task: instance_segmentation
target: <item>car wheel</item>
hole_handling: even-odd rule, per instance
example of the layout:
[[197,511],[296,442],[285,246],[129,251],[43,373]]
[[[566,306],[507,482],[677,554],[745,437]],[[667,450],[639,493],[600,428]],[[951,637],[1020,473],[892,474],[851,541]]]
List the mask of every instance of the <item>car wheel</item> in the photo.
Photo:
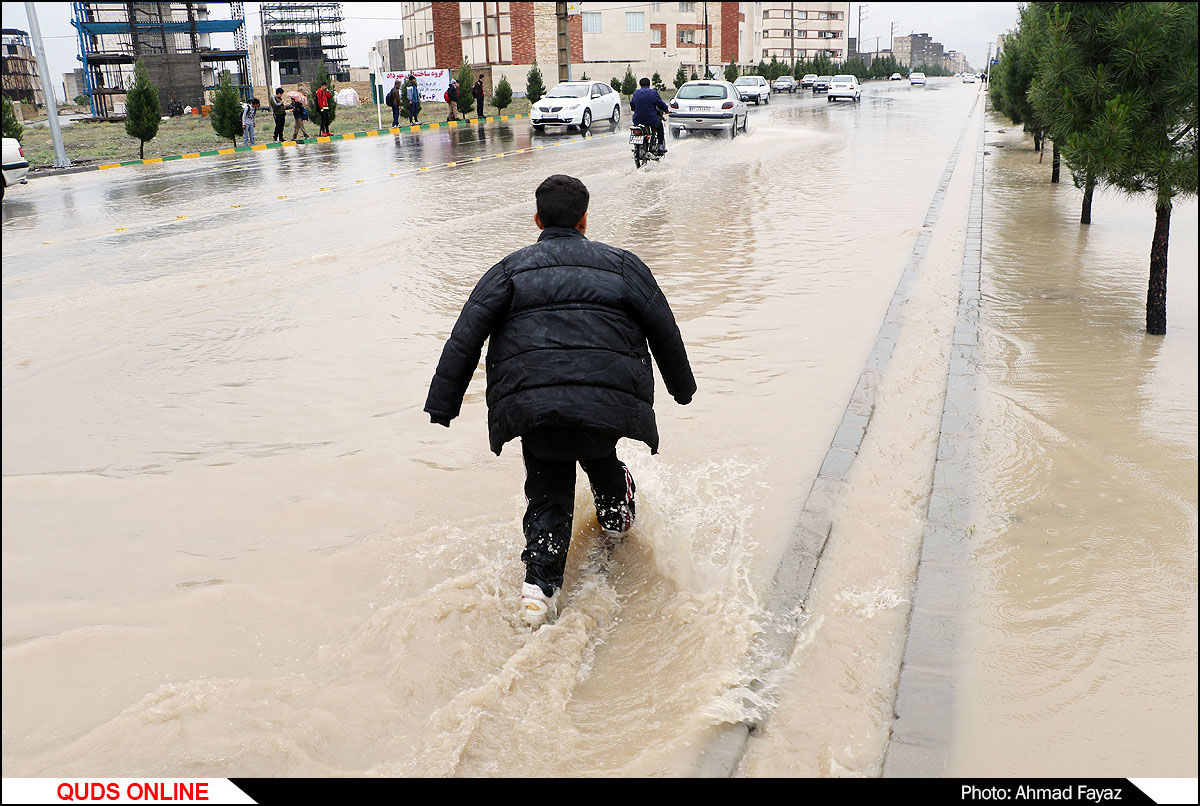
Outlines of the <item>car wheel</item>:
[[[743,133],[746,133],[748,130],[748,113],[743,116],[742,129]],[[735,122],[736,124],[736,119]]]
[[579,128],[582,132],[590,129],[592,116],[590,109],[585,109]]
[[765,100],[765,103],[769,105],[770,101],[770,95],[768,95]]
[[735,117],[729,131],[730,133],[730,139],[736,138],[737,134],[737,126],[736,115]]
[[612,124],[615,126],[618,125],[621,117],[621,110],[620,103],[617,103],[614,107],[612,115],[610,119]]

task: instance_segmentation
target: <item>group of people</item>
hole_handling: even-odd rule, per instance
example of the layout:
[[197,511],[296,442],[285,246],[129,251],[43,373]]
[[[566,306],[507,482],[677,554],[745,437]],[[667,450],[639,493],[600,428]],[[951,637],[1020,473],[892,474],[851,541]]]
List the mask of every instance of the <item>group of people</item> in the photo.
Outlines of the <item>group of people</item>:
[[[274,119],[273,142],[283,142],[286,116],[287,111],[292,111],[294,122],[292,140],[310,137],[305,124],[309,119],[309,112],[302,92],[292,93],[290,97],[285,97],[283,87],[277,87],[273,97],[268,100],[268,107]],[[327,82],[322,82],[315,93],[315,97],[321,128],[318,136],[329,136],[331,102],[333,97]],[[243,144],[249,146],[255,145],[255,116],[261,104],[258,98],[251,98],[249,102],[243,104],[242,120],[243,134]]]
[[[407,101],[410,125],[420,124],[421,98],[415,75],[409,75],[405,82],[397,79],[385,98],[385,102],[393,111],[392,127],[399,126],[400,111]],[[442,97],[448,108],[448,121],[458,120],[457,110],[460,90],[458,81],[452,78]],[[483,118],[484,88],[484,75],[480,74],[471,91],[476,105],[477,117]]]

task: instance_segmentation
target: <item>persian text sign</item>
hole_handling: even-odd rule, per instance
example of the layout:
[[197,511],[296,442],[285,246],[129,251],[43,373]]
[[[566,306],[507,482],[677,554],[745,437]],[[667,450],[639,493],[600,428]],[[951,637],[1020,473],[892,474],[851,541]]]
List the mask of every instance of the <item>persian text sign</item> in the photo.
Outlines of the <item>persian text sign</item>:
[[434,101],[443,103],[450,79],[450,69],[432,69],[430,70],[411,70],[387,72],[376,75],[381,99],[386,98],[393,88],[396,81],[400,81],[402,88],[406,89],[409,75],[415,77],[421,101],[426,102]]

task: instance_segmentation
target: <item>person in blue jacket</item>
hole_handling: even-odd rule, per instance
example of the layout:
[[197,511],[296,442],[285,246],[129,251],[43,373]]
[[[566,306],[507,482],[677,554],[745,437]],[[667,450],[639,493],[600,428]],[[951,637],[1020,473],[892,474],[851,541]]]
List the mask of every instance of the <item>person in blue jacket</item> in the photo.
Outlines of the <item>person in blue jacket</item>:
[[651,88],[649,79],[644,77],[639,81],[640,87],[631,97],[630,104],[633,116],[632,120],[633,124],[650,126],[656,133],[658,138],[658,146],[657,153],[661,155],[667,153],[664,134],[664,130],[660,114],[669,114],[669,109],[657,91]]

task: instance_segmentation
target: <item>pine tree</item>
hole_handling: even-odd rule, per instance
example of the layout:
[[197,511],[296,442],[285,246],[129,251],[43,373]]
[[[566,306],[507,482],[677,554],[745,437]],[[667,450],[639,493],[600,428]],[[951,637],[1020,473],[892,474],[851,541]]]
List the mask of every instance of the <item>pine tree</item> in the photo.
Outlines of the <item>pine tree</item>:
[[511,104],[512,98],[512,89],[506,77],[502,77],[499,83],[496,87],[490,102],[497,110],[502,110]]
[[2,102],[2,124],[0,124],[3,137],[13,138],[20,141],[23,135],[24,131],[23,127],[17,118],[13,105],[9,98],[5,95]]
[[621,92],[626,95],[632,95],[636,90],[638,86],[638,82],[634,75],[630,66],[628,66],[621,85]]
[[135,65],[133,82],[126,93],[126,119],[123,125],[127,134],[139,140],[139,158],[144,158],[144,144],[157,135],[161,116],[158,89],[150,82],[143,61],[139,59]]
[[615,92],[620,93],[621,91],[621,80],[615,76],[610,80],[610,85],[614,90]]
[[541,72],[535,60],[527,75],[527,79],[526,94],[530,104],[534,104],[544,96],[546,91]]
[[660,92],[665,91],[666,89],[659,72],[654,72],[651,78],[651,87]]
[[681,86],[687,82],[687,78],[682,64],[680,64],[673,82],[676,89],[678,90]]
[[233,86],[230,71],[224,70],[220,75],[218,86],[213,95],[209,117],[211,125],[218,136],[232,140],[236,147],[236,138],[244,133],[241,122],[242,104],[237,89]]
[[328,113],[330,128],[335,118],[337,110],[336,91],[334,82],[328,74],[324,61],[322,61],[316,75],[310,84],[308,96],[308,110],[320,126],[320,116],[319,107],[316,102],[316,91],[323,83],[327,83],[327,89],[331,95]]
[[738,67],[735,60],[731,60],[731,62],[725,67],[724,74],[726,81],[732,83],[739,75]]
[[691,72],[690,81],[694,81],[698,80],[698,75],[694,66]]
[[580,81],[587,81],[591,80],[588,76],[586,72],[584,72],[581,77]]
[[474,98],[471,94],[471,89],[473,85],[472,71],[469,63],[464,59],[456,76],[459,91],[457,105],[458,111],[466,117],[474,110],[475,105]]

